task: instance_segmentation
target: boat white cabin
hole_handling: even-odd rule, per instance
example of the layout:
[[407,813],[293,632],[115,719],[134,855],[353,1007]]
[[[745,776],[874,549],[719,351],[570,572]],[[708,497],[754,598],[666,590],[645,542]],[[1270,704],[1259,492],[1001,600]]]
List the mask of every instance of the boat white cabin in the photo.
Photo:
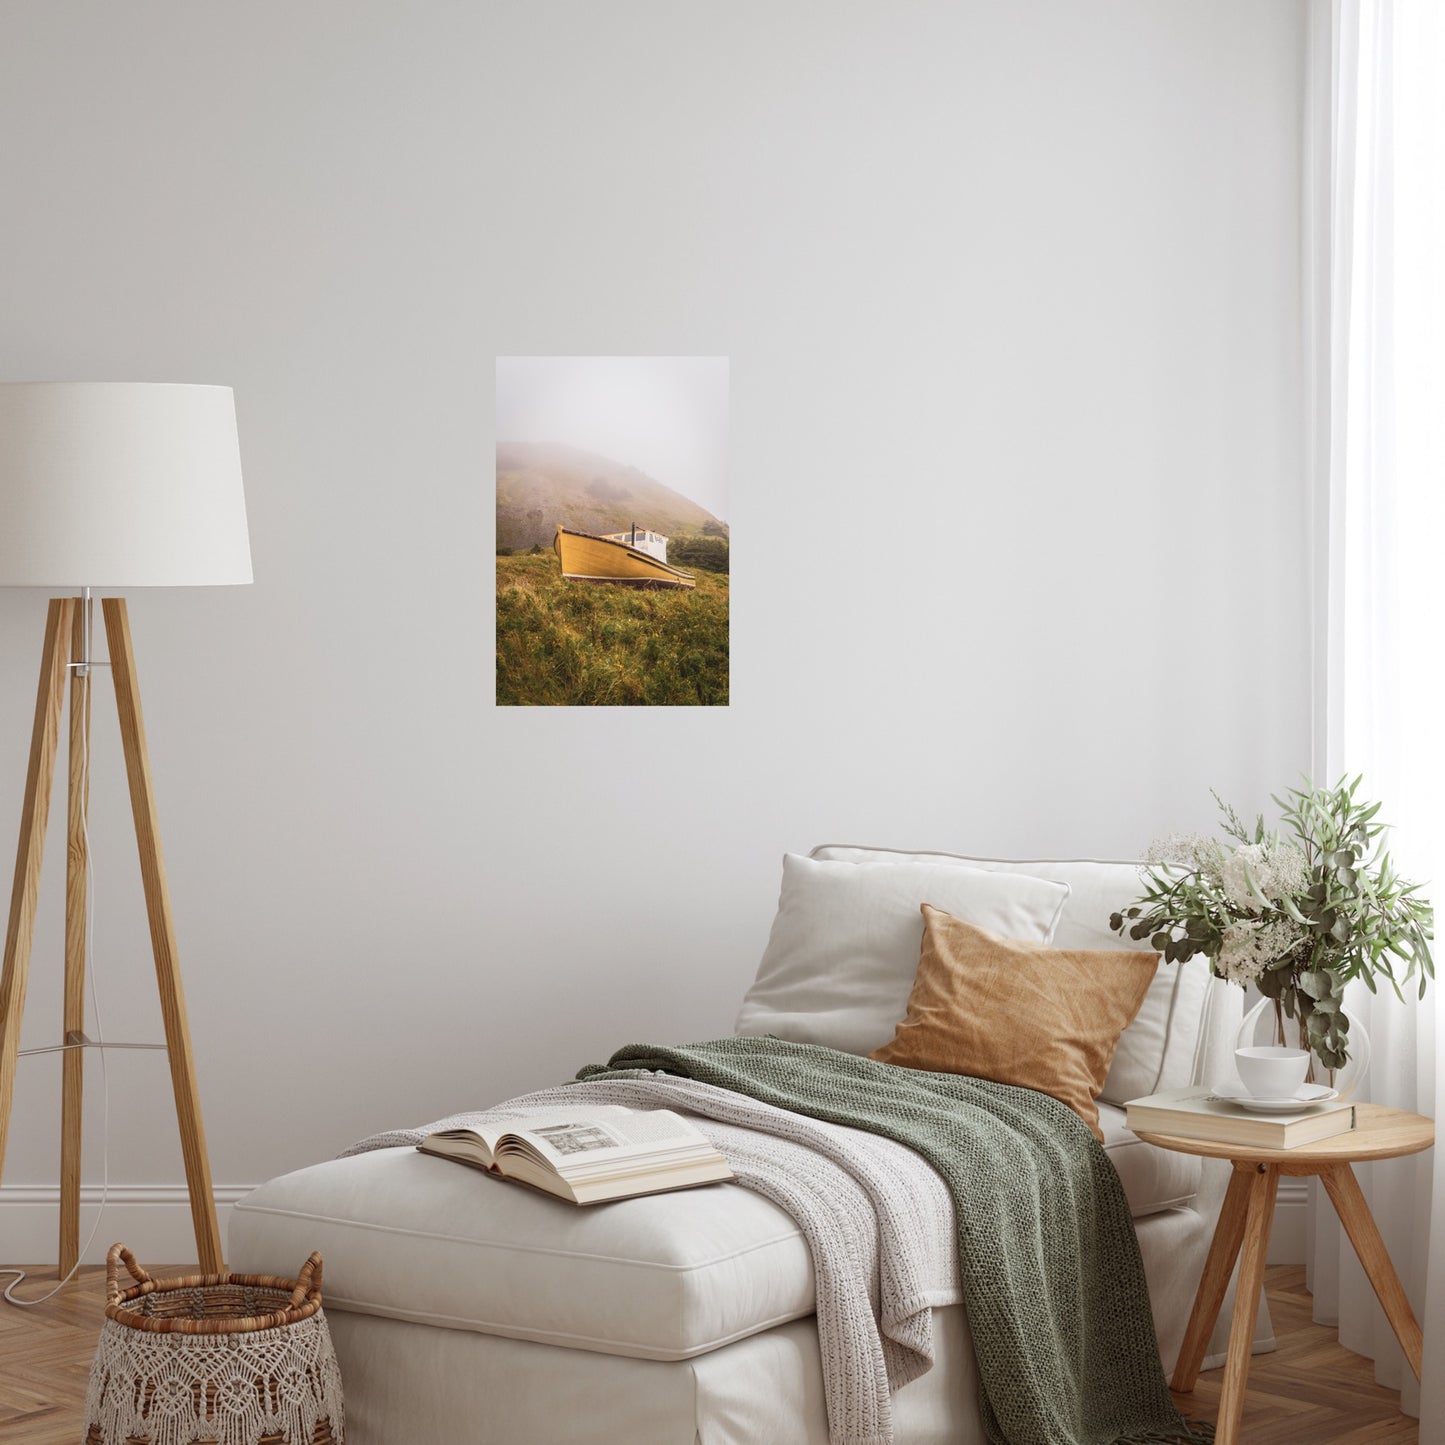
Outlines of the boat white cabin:
[[601,534],[608,540],[618,542],[648,554],[660,561],[666,563],[668,538],[660,534],[634,526],[627,531],[611,534]]

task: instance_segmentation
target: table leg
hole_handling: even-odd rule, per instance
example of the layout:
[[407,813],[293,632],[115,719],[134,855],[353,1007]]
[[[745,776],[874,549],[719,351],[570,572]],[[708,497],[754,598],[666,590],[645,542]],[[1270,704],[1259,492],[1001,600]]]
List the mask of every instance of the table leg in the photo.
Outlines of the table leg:
[[1384,1244],[1354,1172],[1347,1162],[1324,1168],[1320,1177],[1417,1380],[1421,1377],[1423,1348],[1422,1331]]
[[1216,1445],[1236,1445],[1243,1409],[1246,1383],[1265,1271],[1266,1257],[1280,1173],[1275,1166],[1257,1164],[1251,1172],[1238,1281],[1216,1428]]
[[1237,1260],[1244,1232],[1252,1184],[1257,1172],[1252,1165],[1235,1165],[1201,1276],[1190,1318],[1171,1381],[1171,1389],[1187,1393],[1194,1388]]

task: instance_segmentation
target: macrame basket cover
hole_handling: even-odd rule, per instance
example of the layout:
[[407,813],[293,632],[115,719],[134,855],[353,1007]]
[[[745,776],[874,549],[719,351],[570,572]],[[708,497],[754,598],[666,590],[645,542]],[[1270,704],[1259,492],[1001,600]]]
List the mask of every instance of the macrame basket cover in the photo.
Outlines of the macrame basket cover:
[[[344,1423],[340,1375],[321,1303],[322,1259],[313,1252],[295,1280],[271,1276],[215,1274],[160,1281],[152,1279],[119,1243],[107,1254],[107,1314],[91,1372],[87,1400],[84,1445],[343,1445]],[[121,1291],[119,1263],[123,1262],[135,1283]]]

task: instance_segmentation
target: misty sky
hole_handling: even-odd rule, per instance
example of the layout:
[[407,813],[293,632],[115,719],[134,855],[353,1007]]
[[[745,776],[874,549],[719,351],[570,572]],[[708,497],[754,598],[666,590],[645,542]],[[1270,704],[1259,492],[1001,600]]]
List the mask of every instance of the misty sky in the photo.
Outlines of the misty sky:
[[498,357],[496,365],[496,437],[498,441],[562,443],[601,454],[621,464],[634,466],[703,507],[721,520],[727,519],[726,455],[729,401],[729,362],[727,357]]

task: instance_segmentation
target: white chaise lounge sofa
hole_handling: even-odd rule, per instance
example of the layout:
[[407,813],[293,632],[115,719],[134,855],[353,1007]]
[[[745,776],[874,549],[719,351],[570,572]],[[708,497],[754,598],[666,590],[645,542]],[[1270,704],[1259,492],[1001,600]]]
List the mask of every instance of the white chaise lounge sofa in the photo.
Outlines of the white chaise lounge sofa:
[[[795,1222],[773,1203],[735,1184],[641,1198],[581,1210],[524,1189],[499,1186],[407,1147],[329,1161],[271,1181],[237,1204],[230,1223],[228,1264],[239,1271],[282,1273],[314,1248],[325,1256],[326,1308],[344,1377],[349,1445],[394,1445],[433,1439],[584,1445],[822,1445],[828,1438],[810,1253]],[[1099,1103],[1103,1132],[1135,1219],[1165,1370],[1176,1356],[1228,1176],[1228,1167],[1144,1145],[1124,1128],[1124,1101],[1159,1089],[1230,1078],[1241,996],[1198,960],[1161,968],[1138,1016],[1123,1037]],[[902,1445],[982,1445],[972,1347],[956,1283],[934,1315],[939,1363],[894,1396],[895,1439]],[[1007,861],[952,858],[957,862],[1058,880],[1071,889],[1053,937],[1060,948],[1119,948],[1107,917],[1137,894],[1136,865],[1085,860]],[[811,856],[828,861],[946,861],[951,856],[825,846]],[[1233,1301],[1227,1299],[1207,1363],[1221,1362]],[[1268,1315],[1260,1309],[1255,1348],[1272,1347]],[[496,1102],[459,1099],[460,1108]]]

